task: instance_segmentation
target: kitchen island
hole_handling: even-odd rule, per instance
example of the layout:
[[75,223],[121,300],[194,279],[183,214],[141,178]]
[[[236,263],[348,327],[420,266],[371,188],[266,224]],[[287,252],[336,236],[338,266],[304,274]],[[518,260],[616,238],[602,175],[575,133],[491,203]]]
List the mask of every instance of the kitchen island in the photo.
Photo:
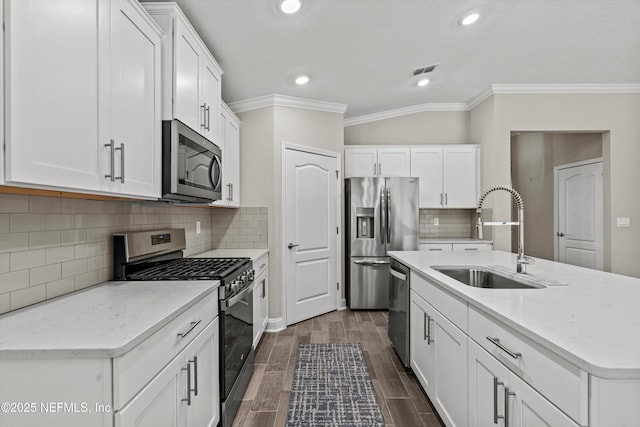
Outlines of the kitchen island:
[[[538,425],[543,422],[555,425],[604,427],[640,425],[640,314],[640,279],[598,271],[537,259],[528,268],[528,277],[540,280],[544,287],[529,289],[487,289],[470,287],[431,268],[441,266],[495,266],[510,272],[516,272],[516,254],[499,251],[457,252],[390,252],[390,256],[410,268],[411,310],[411,365],[446,423],[450,425],[484,425],[483,416],[494,425]],[[439,370],[436,362],[428,360],[432,351],[434,359],[453,361],[457,356],[438,352],[438,345],[448,351],[456,348],[459,365],[450,367],[452,372],[460,372],[463,358],[468,370],[468,378],[455,377],[463,390],[454,390],[455,381],[442,375],[448,371],[446,364]],[[447,392],[452,396],[457,392],[468,392],[467,404],[447,407]],[[532,410],[531,399],[520,400],[525,395],[549,404],[549,408]],[[520,395],[511,394],[519,385],[523,382]],[[454,345],[444,346],[450,336]],[[480,402],[487,399],[485,412]],[[447,387],[438,387],[438,380]]]

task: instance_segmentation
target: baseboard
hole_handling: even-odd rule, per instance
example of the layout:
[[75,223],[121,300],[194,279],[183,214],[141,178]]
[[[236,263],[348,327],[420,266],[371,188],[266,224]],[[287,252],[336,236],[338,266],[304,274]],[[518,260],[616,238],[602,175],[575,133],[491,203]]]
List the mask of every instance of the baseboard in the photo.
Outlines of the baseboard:
[[342,298],[341,303],[339,308],[338,306],[338,311],[347,309],[346,300],[346,298]]
[[278,317],[280,318],[269,318],[268,321],[265,331],[266,332],[272,333],[281,331],[285,329],[286,329],[286,323],[284,318],[282,317]]

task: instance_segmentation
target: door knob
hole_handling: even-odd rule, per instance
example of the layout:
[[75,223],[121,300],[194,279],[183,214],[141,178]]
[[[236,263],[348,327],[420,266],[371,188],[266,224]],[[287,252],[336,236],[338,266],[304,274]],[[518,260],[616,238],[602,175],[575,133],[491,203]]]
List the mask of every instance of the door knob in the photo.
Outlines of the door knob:
[[299,245],[300,244],[296,244],[294,245],[293,243],[289,243],[288,245],[288,249],[293,249],[294,247],[298,247]]
[[565,235],[564,233],[560,232],[559,233],[558,231],[557,236],[562,237],[566,236]]

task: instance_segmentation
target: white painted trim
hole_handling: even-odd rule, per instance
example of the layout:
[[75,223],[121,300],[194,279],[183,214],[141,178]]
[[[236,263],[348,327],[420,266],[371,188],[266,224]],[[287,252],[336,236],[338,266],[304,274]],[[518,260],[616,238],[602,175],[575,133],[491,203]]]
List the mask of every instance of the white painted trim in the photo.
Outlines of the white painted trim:
[[275,94],[263,96],[234,102],[227,104],[235,113],[239,113],[272,106],[279,106],[335,113],[344,114],[347,108],[347,104],[342,104],[301,98]]
[[[286,175],[285,170],[285,154],[287,149],[292,150],[330,157],[335,159],[339,178],[342,178],[341,159],[341,154],[333,151],[315,148],[293,143],[282,141],[281,158],[281,192],[282,196],[281,201],[281,242],[286,242],[286,227],[284,226],[286,213],[285,184]],[[336,193],[337,201],[336,223],[338,224],[339,230],[337,234],[336,263],[337,273],[336,279],[340,285],[337,295],[336,307],[340,307],[341,290],[343,286],[341,278],[341,237],[342,229],[340,221],[341,217],[342,201],[340,180],[339,180]],[[286,257],[282,255],[281,268],[284,288],[282,294],[283,321],[286,329],[287,321],[287,298],[288,290],[286,286]]]
[[342,298],[338,308],[338,312],[339,311],[347,309],[346,298]]
[[278,318],[269,318],[265,330],[265,332],[272,333],[281,331],[285,329],[286,329],[286,322],[283,316]]
[[221,107],[223,111],[224,114],[228,115],[228,118],[230,118],[235,122],[236,122],[238,126],[241,124],[241,120],[238,117],[228,105],[223,100],[221,103]]
[[406,107],[350,118],[344,120],[344,127],[352,126],[382,120],[419,113],[424,112],[440,112],[463,111],[467,111],[469,106],[465,103],[433,103],[431,104],[423,104]]
[[640,84],[523,84],[519,85],[515,84],[495,84],[491,86],[493,94],[607,94],[640,93]]
[[488,86],[465,103],[443,103],[423,104],[406,107],[349,118],[344,120],[344,127],[346,127],[424,112],[449,111],[470,111],[492,96],[498,94],[622,94],[626,93],[631,94],[640,93],[640,84],[518,84],[494,84]]

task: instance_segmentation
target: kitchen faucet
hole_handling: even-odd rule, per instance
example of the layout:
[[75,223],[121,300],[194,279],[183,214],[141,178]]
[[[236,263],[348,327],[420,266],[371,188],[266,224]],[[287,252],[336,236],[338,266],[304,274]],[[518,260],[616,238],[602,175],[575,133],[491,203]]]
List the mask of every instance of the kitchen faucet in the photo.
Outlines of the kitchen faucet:
[[[524,206],[523,199],[517,191],[510,187],[499,185],[485,190],[480,197],[478,203],[476,211],[477,215],[476,230],[478,239],[483,239],[483,225],[489,225],[493,226],[498,225],[507,225],[511,226],[515,225],[519,227],[518,240],[517,269],[517,273],[526,273],[526,264],[534,264],[534,259],[524,255]],[[514,222],[487,222],[483,223],[480,217],[482,205],[486,196],[492,192],[497,190],[501,190],[509,192],[516,202],[518,211],[517,210],[518,221]]]

